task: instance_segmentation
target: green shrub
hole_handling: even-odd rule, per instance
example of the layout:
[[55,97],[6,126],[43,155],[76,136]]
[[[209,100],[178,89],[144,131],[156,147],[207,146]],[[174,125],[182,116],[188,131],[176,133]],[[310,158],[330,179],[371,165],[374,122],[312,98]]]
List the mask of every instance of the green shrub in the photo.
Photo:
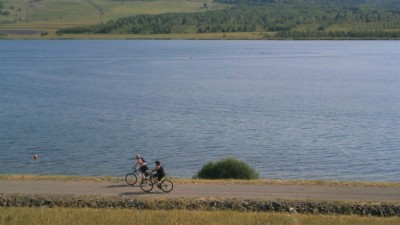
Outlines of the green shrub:
[[227,158],[214,162],[210,162],[204,165],[194,178],[207,179],[249,179],[247,180],[254,179],[258,179],[259,175],[254,169],[249,166],[244,162],[233,158]]

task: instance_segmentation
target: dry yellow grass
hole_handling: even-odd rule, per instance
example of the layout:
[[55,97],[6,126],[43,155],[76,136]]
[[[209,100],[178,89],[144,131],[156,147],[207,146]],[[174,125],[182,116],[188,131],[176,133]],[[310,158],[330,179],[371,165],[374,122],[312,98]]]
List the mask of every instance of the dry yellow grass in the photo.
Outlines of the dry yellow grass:
[[270,213],[250,213],[226,211],[185,211],[181,210],[165,211],[114,209],[97,209],[49,208],[0,208],[0,225],[41,225],[45,224],[60,225],[72,224],[75,225],[111,225],[116,224],[120,225],[131,224],[174,225],[178,224],[181,225],[187,224],[194,225],[244,225],[249,224],[253,225],[257,224],[268,225],[280,224],[291,225],[358,225],[395,225],[400,224],[400,217],[391,217],[387,218],[335,215],[308,215],[292,214]]

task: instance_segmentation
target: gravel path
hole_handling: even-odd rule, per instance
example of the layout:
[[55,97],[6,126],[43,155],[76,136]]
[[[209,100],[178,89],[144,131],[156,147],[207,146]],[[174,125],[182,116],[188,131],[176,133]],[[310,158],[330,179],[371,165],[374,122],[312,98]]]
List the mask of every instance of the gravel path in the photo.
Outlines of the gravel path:
[[307,185],[303,186],[299,185],[279,185],[257,184],[252,185],[240,184],[184,184],[177,182],[174,185],[174,190],[170,193],[163,193],[155,187],[151,193],[145,193],[137,185],[133,187],[129,186],[122,182],[96,182],[74,181],[52,181],[48,180],[44,181],[22,180],[0,180],[0,193],[9,194],[45,194],[68,195],[95,195],[112,196],[158,198],[199,198],[204,197],[227,198],[250,199],[275,200],[325,200],[330,201],[334,200],[345,201],[388,202],[400,202],[400,187],[384,187],[344,186]]

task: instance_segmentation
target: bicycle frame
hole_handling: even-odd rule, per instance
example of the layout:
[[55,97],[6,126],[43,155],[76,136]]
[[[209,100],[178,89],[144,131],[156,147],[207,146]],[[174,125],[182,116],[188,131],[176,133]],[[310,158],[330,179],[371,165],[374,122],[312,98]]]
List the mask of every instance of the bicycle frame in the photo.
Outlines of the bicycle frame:
[[[154,176],[151,174],[141,181],[140,186],[142,190],[146,192],[150,192],[152,190],[154,185],[158,182],[158,177]],[[162,178],[158,186],[163,192],[169,193],[173,188],[173,183],[171,180]]]
[[140,172],[140,171],[137,170],[136,167],[133,167],[131,172],[125,175],[125,180],[128,185],[132,185],[133,186],[137,181],[137,177],[142,178],[142,176]]
[[141,175],[135,166],[134,168],[133,166],[132,170],[134,170],[130,173],[134,173],[136,175],[140,176]]

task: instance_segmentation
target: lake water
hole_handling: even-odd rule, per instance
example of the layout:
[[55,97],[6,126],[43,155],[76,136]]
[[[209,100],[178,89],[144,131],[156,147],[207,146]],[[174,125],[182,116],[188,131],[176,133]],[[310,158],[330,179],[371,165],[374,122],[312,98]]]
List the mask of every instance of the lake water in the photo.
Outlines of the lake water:
[[[133,164],[133,157],[139,152],[150,162],[161,160],[170,176],[190,178],[207,162],[227,157],[234,157],[244,161],[258,171],[262,178],[390,181],[400,182],[400,41],[209,41],[135,40],[67,40],[21,41],[1,40],[0,45],[0,174],[43,174],[123,176]],[[33,155],[36,151],[40,158],[34,162]]]

